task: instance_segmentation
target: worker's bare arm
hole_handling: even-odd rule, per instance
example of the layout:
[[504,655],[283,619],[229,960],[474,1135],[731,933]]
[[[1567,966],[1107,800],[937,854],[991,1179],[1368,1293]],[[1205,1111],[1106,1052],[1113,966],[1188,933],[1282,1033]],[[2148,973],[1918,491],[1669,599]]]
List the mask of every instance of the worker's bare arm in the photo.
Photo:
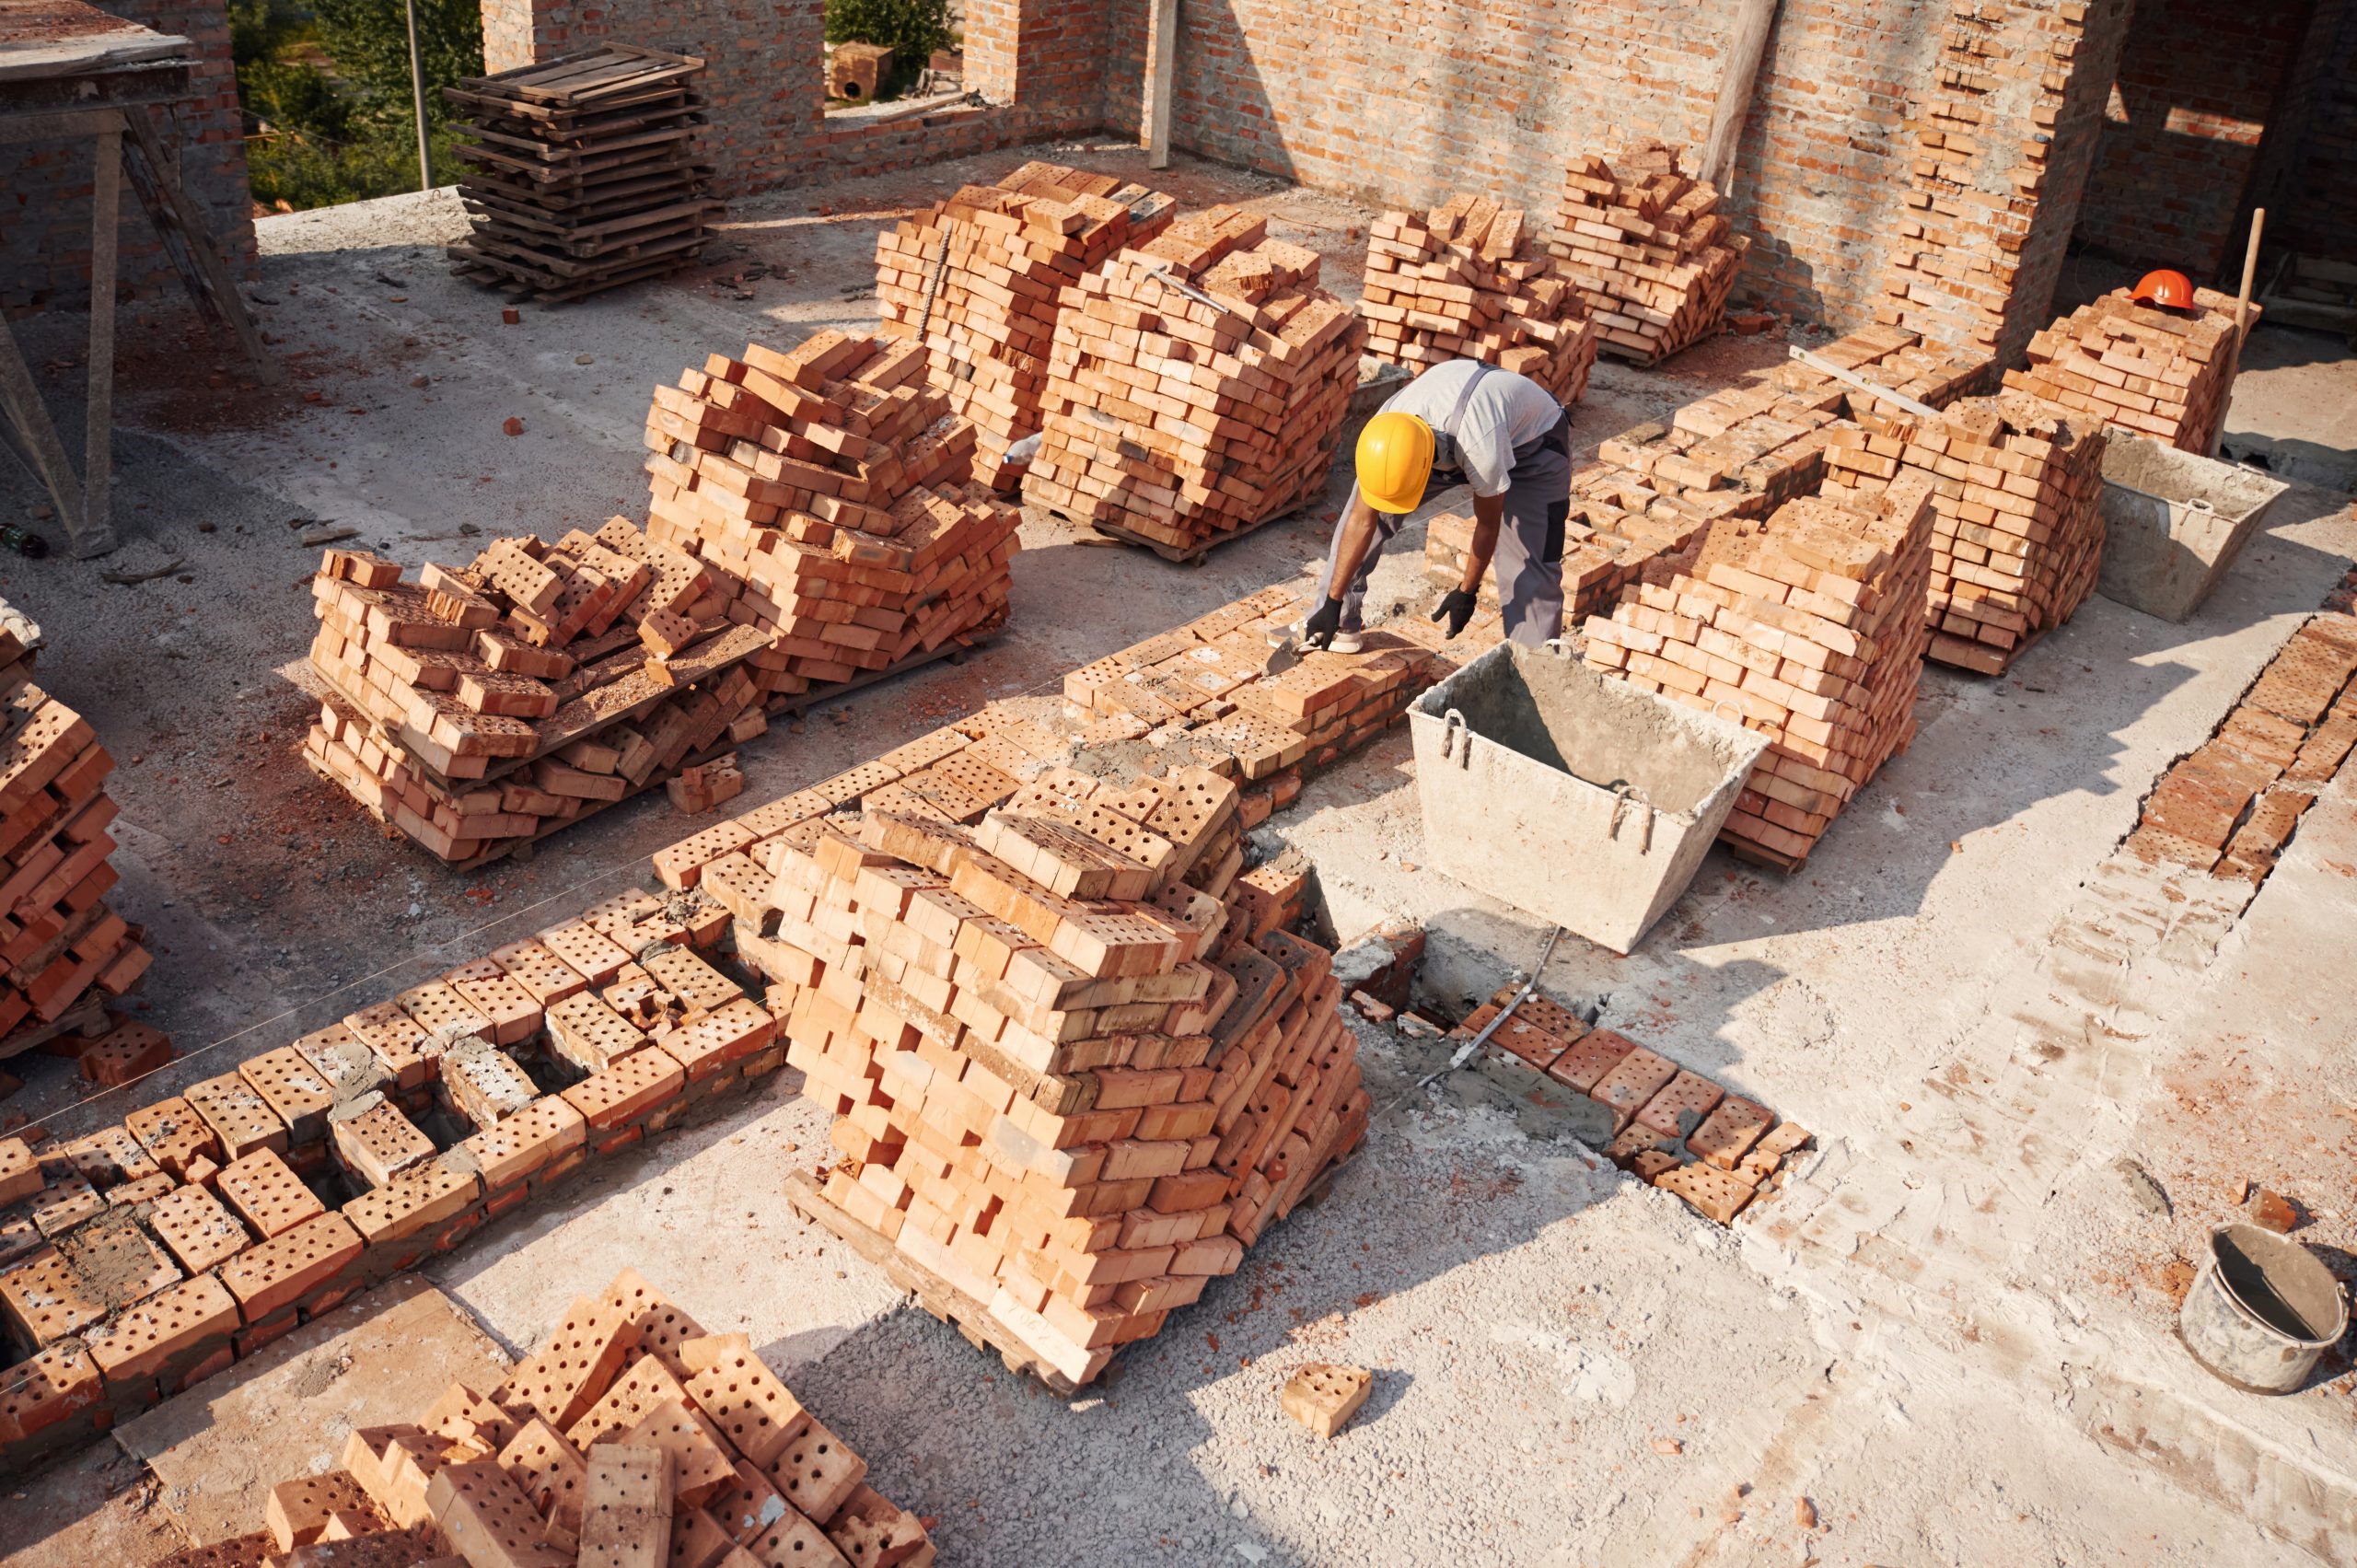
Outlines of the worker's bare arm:
[[1376,522],[1376,514],[1364,500],[1354,498],[1345,517],[1328,592],[1329,600],[1338,602],[1344,598],[1367,552],[1372,546]]
[[1495,553],[1502,524],[1504,495],[1503,492],[1496,497],[1474,497],[1475,526],[1459,588],[1469,593],[1477,592],[1482,576],[1489,569]]

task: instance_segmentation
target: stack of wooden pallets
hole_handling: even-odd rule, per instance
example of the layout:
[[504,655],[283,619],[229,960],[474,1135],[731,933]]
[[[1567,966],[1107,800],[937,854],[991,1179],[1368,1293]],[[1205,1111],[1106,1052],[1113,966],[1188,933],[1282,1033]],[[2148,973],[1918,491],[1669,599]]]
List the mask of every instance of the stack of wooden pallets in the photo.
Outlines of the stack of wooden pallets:
[[1677,152],[1655,142],[1615,153],[1612,162],[1590,154],[1576,157],[1567,170],[1558,234],[1549,249],[1579,292],[1600,332],[1600,351],[1648,366],[1689,345],[1717,327],[1749,242],[1717,214],[1718,192],[1680,173]]
[[696,557],[717,575],[723,616],[766,636],[769,645],[752,661],[762,692],[795,699],[819,686],[858,682],[965,648],[1004,624],[1021,512],[970,478],[977,432],[926,379],[924,351],[914,343],[826,330],[786,353],[751,343],[738,360],[717,354],[656,392],[645,430],[652,490],[648,538]]
[[445,87],[444,94],[463,114],[459,193],[474,222],[470,237],[447,247],[458,275],[548,301],[575,298],[690,264],[701,255],[725,206],[704,193],[710,169],[695,162],[697,127],[704,121],[691,81],[704,68],[702,60],[612,44]]
[[1596,350],[1596,331],[1575,290],[1548,258],[1535,254],[1525,210],[1461,192],[1425,216],[1387,213],[1372,226],[1361,312],[1368,322],[1366,352],[1376,358],[1418,368],[1462,358],[1476,359],[1528,376],[1568,407],[1583,395]]
[[979,433],[976,475],[996,489],[1014,489],[1026,469],[1007,457],[1008,449],[1040,428],[1042,398],[1064,291],[1121,248],[1147,245],[1169,225],[1177,207],[1172,198],[1111,177],[1037,161],[1025,164],[993,185],[964,187],[947,201],[882,233],[877,243],[877,292],[884,335],[920,341],[928,349],[931,377]]
[[1875,498],[1871,514],[1813,497],[1789,502],[1767,521],[1714,528],[1693,569],[1664,586],[1641,585],[1631,600],[1586,622],[1585,661],[1688,705],[1719,714],[1771,738],[1721,837],[1736,853],[1788,870],[1798,868],[1840,809],[1914,734],[1913,708],[1930,632],[1925,623],[1933,542],[1932,480],[1909,472]]
[[[2236,335],[2234,297],[2207,289],[2195,290],[2196,309],[2190,315],[2136,302],[2124,288],[2094,301],[2032,336],[2027,368],[2005,372],[2004,386],[2205,456],[2214,447],[2229,400]],[[2254,304],[2248,317],[2254,325],[2260,312]]]
[[2095,588],[2105,532],[2101,511],[2104,431],[2085,418],[2021,393],[2008,392],[1953,403],[1936,422],[1900,413],[1869,417],[1866,427],[1839,430],[1828,453],[1829,498],[1843,490],[1872,495],[1903,473],[1922,472],[1935,482],[1933,568],[1929,592],[1930,658],[1985,674],[2000,674],[2041,634],[2069,619]]
[[541,1349],[488,1391],[455,1382],[412,1423],[353,1429],[344,1439],[340,1468],[284,1479],[269,1490],[261,1530],[158,1560],[150,1568],[208,1568],[266,1563],[289,1568],[544,1568],[790,1564],[867,1568],[930,1568],[936,1551],[921,1522],[866,1484],[867,1463],[794,1396],[740,1334],[714,1334],[629,1269],[597,1297],[577,1297]]
[[1024,487],[1027,500],[1178,560],[1283,515],[1322,491],[1356,384],[1364,325],[1353,311],[1318,285],[1318,253],[1266,237],[1266,219],[1227,206],[1186,218],[1145,248],[1128,250],[1068,291],[1049,373],[1042,446]]

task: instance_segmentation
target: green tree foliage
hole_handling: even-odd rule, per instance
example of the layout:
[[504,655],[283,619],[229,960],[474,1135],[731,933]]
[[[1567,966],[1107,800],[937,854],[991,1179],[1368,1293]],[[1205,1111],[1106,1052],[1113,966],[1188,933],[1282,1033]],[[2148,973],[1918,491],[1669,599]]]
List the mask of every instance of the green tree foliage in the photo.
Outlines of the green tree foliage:
[[862,41],[893,50],[893,67],[887,91],[904,90],[927,64],[933,52],[949,47],[956,40],[949,24],[947,0],[825,0],[824,37],[830,44]]

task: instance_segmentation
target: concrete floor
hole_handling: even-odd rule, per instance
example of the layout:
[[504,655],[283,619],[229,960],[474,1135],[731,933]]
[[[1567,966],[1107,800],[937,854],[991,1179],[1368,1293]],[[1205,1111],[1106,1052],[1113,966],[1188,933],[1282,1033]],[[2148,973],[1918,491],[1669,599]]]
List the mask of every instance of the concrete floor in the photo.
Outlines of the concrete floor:
[[[1469,1078],[1387,1119],[1325,1204],[1300,1213],[1102,1388],[1068,1406],[1013,1380],[785,1209],[782,1178],[824,1147],[822,1121],[785,1086],[470,1243],[433,1274],[508,1350],[533,1344],[571,1296],[633,1263],[715,1329],[744,1330],[962,1562],[2248,1563],[2357,1561],[2357,1436],[2344,1358],[2305,1393],[2269,1402],[2210,1381],[2173,1342],[2171,1274],[2253,1179],[2302,1199],[2316,1244],[2352,1250],[2351,969],[2357,789],[2338,784],[2224,943],[2139,985],[2138,1012],[2084,1060],[2020,1067],[2016,1016],[2053,988],[2054,931],[2080,915],[2154,777],[2201,739],[2357,550],[2345,496],[2297,488],[2200,616],[2172,628],[2097,598],[2001,681],[1927,673],[1917,740],[1789,879],[1717,855],[1635,956],[1563,944],[1544,989],[1818,1132],[1805,1180],[1730,1232],[1525,1126]],[[299,372],[283,403],[243,392],[157,331],[125,375],[121,569],[180,562],[189,580],[107,587],[92,563],[6,562],[0,588],[49,629],[45,679],[92,717],[121,761],[122,908],[156,934],[147,1016],[194,1054],[137,1097],[211,1073],[639,878],[646,854],[687,830],[658,793],[550,842],[533,861],[460,878],[379,832],[297,761],[313,552],[295,546],[289,518],[344,521],[406,562],[522,527],[551,534],[637,506],[646,388],[712,350],[872,319],[865,262],[877,222],[1015,160],[1004,155],[739,208],[735,255],[691,278],[499,324],[498,301],[447,278],[431,246],[457,224],[446,198],[264,220],[263,311]],[[749,746],[750,799],[784,794],[998,695],[1051,687],[1064,669],[1300,569],[1323,542],[1315,520],[1265,529],[1189,571],[1029,519],[1009,633],[962,668],[938,667]],[[1338,930],[1412,917],[1434,933],[1426,984],[1452,1001],[1483,993],[1536,956],[1543,932],[1428,868],[1407,745],[1399,737],[1319,780],[1271,830],[1310,852]],[[157,1512],[105,1447],[0,1496],[6,1564],[132,1560]],[[2296,344],[2279,366],[2258,336],[2229,429],[2333,448],[2357,366]],[[1651,374],[1603,366],[1574,430],[1589,445],[1781,356],[1780,342],[1722,338]],[[1364,210],[1224,169],[1187,163],[1169,184],[1187,201],[1241,200],[1337,260],[1334,285],[1353,295]],[[1344,1437],[1320,1447],[1279,1413],[1275,1389],[1306,1358],[1376,1367],[1375,1399]],[[43,1059],[7,1109],[51,1114],[63,1132],[122,1114]],[[1424,1065],[1430,1049],[1362,1030],[1379,1104]],[[1377,605],[1422,598],[1412,533],[1377,578]],[[2174,1213],[2156,1218],[2114,1168],[2128,1156],[2168,1190]],[[1132,171],[1131,148],[1044,154]],[[37,505],[6,474],[0,518]],[[62,331],[32,357],[71,358]]]

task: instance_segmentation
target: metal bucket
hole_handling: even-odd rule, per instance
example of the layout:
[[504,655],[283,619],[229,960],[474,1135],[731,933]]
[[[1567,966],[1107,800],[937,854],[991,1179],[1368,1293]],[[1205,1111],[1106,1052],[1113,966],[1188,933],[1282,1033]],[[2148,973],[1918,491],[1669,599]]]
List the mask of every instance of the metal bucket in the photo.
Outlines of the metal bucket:
[[2253,1225],[2239,1223],[2213,1231],[2210,1256],[2180,1307],[2178,1335],[2195,1359],[2225,1382],[2248,1392],[2271,1395],[2292,1392],[2303,1385],[2323,1351],[2339,1340],[2347,1328],[2347,1307],[2338,1281],[2318,1259],[2300,1243]]
[[1603,675],[1557,653],[1502,643],[1425,693],[1409,709],[1429,860],[1461,882],[1620,953],[1626,954],[1689,883],[1766,744],[1764,736]]
[[2268,509],[2289,486],[2265,475],[2176,448],[2152,439],[2114,430],[2105,449],[2102,513],[2107,529],[2097,589],[2102,596],[2171,622],[2186,620],[2221,580]]

